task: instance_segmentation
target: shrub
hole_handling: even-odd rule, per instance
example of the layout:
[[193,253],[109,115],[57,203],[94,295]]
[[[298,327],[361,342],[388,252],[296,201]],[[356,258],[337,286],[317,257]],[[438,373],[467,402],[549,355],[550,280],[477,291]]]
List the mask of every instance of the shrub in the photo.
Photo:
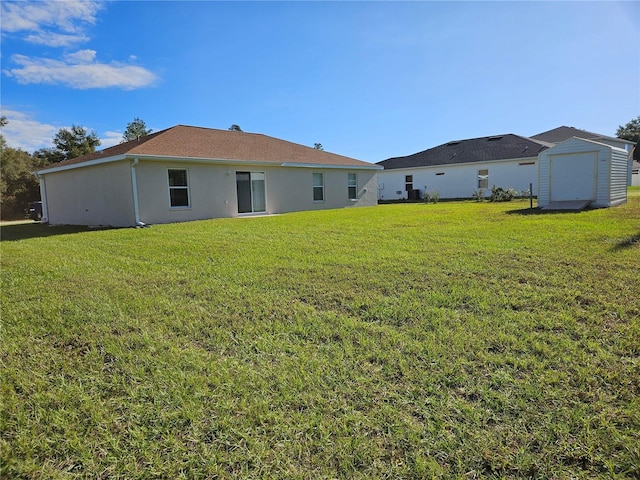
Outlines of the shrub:
[[440,195],[438,191],[428,192],[430,191],[425,190],[423,197],[425,203],[429,203],[431,202],[435,204],[439,201]]
[[506,202],[510,201],[514,198],[515,194],[515,190],[512,188],[506,189],[506,190],[500,187],[493,186],[491,190],[491,194],[489,200],[492,202]]
[[475,189],[472,194],[472,198],[477,201],[480,202],[484,201],[485,197],[485,194],[484,189],[480,188],[481,189]]

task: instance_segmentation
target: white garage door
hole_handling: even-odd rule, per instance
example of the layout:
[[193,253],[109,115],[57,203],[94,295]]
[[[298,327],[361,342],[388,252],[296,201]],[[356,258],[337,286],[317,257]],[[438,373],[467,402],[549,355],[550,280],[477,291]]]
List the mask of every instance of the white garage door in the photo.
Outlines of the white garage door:
[[596,167],[597,153],[594,152],[551,156],[550,160],[551,176],[550,184],[551,190],[551,201],[588,200],[595,200]]

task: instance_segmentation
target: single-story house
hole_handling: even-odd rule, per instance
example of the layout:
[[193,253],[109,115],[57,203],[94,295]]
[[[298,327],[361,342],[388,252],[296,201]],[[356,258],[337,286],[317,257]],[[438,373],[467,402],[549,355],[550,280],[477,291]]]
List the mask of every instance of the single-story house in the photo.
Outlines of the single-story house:
[[44,221],[53,224],[123,226],[178,222],[200,219],[372,205],[377,205],[377,173],[381,166],[259,134],[178,125],[146,136],[77,158],[64,161],[37,172],[40,183]]
[[538,173],[537,168],[538,154],[554,144],[513,134],[505,134],[478,138],[452,141],[430,149],[407,156],[390,158],[377,163],[385,169],[379,173],[378,200],[416,199],[421,198],[426,191],[432,193],[436,192],[442,198],[470,198],[475,194],[489,195],[492,187],[512,188],[518,191],[529,190],[530,183],[536,196]]
[[533,136],[531,138],[542,141],[557,144],[574,137],[591,140],[625,150],[628,157],[627,186],[640,185],[640,171],[635,167],[631,158],[631,154],[635,146],[634,142],[620,138],[612,137],[566,126],[562,126]]
[[574,137],[547,149],[539,155],[539,183],[538,206],[543,208],[559,202],[581,202],[592,207],[611,207],[627,201],[627,170],[629,154],[626,150],[597,141]]

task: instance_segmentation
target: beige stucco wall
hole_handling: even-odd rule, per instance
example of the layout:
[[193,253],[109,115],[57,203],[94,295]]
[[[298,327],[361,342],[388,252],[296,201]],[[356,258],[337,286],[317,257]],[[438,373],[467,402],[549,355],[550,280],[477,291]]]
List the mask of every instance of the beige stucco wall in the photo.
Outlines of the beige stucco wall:
[[[267,214],[282,213],[296,211],[371,205],[377,205],[377,179],[375,170],[343,169],[295,167],[278,167],[254,164],[237,164],[227,165],[190,162],[176,162],[141,160],[136,168],[139,204],[140,220],[146,224],[177,222],[201,219],[238,216],[236,184],[236,172],[263,172],[265,176]],[[190,207],[173,208],[170,206],[168,172],[171,168],[187,169],[188,175],[190,202]],[[313,202],[313,172],[320,172],[324,174],[325,191],[325,200],[321,202]],[[348,173],[356,173],[357,177],[358,197],[356,201],[348,199],[347,179]]]
[[133,192],[131,178],[130,161],[122,161],[50,173],[43,175],[46,197],[47,219],[50,224],[123,226],[131,226],[135,224],[135,217],[133,205]]

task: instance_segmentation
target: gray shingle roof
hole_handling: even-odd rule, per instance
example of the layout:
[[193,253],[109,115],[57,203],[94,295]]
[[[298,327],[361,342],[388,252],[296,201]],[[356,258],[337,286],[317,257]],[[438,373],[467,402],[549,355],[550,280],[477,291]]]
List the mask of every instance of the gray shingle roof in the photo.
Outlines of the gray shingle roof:
[[386,170],[391,169],[447,165],[536,157],[538,153],[553,145],[548,143],[512,134],[498,135],[450,142],[427,150],[403,157],[394,157],[378,162],[378,165],[382,165]]
[[573,127],[561,126],[554,129],[534,135],[530,138],[547,142],[558,143],[562,142],[573,137],[583,138],[589,140],[596,140],[609,139],[632,144],[633,143],[626,140],[608,136],[579,129]]

